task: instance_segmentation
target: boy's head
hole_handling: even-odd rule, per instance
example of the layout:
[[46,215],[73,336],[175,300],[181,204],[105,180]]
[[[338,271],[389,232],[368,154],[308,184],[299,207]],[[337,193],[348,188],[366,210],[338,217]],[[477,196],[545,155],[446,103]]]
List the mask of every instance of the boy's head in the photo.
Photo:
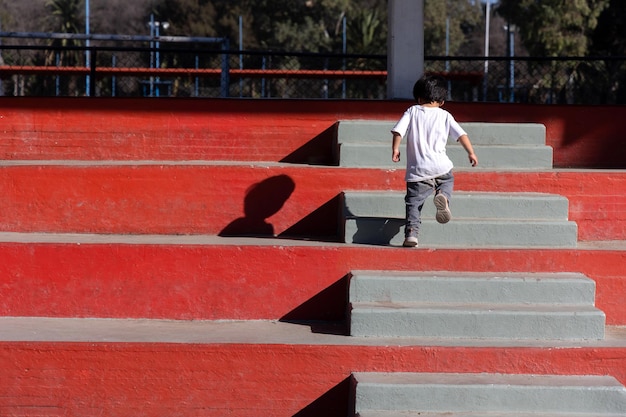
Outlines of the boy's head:
[[413,90],[413,95],[416,102],[425,104],[434,102],[443,103],[447,96],[447,89],[446,82],[443,77],[432,75],[425,75],[415,83]]

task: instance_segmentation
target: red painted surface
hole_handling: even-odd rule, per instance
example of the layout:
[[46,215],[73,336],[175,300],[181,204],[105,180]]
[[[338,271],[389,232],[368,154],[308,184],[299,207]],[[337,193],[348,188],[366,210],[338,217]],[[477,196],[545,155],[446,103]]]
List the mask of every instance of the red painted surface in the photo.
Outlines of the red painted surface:
[[0,343],[0,366],[3,370],[3,383],[0,387],[0,413],[4,416],[134,416],[157,417],[166,416],[246,417],[253,416],[276,417],[346,417],[350,410],[348,377],[354,371],[425,372],[480,372],[499,373],[612,375],[626,385],[626,358],[623,348],[483,348],[420,346],[400,347],[265,345],[219,345],[92,344]]
[[[333,160],[332,134],[328,132],[337,120],[362,118],[396,120],[411,103],[407,101],[354,101],[179,99],[158,100],[148,99],[30,98],[0,98],[0,159],[6,159],[153,160],[167,160],[286,161],[330,164]],[[614,121],[626,118],[626,106],[548,106],[483,103],[452,103],[445,105],[460,121],[527,122],[546,124],[546,143],[554,148],[554,167],[626,168],[626,147],[622,146],[620,125]]]
[[[264,319],[340,321],[345,318],[348,273],[356,269],[548,272],[576,271],[585,274],[597,282],[596,305],[606,313],[608,324],[626,325],[624,250],[541,249],[501,250],[418,249],[322,244],[339,238],[340,193],[345,190],[403,190],[403,172],[300,165],[246,165],[241,162],[260,161],[332,165],[336,158],[332,139],[337,119],[397,119],[410,102],[97,99],[0,98],[0,160],[187,160],[224,161],[200,165],[71,166],[65,165],[0,166],[0,231],[159,234],[277,234],[286,244],[272,246],[262,239],[245,247],[226,237],[222,244],[188,245],[17,243],[0,243],[0,314],[7,316],[102,317],[189,319]],[[626,356],[624,348],[598,347],[552,348],[483,348],[420,346],[394,347],[225,344],[0,343],[0,416],[97,416],[348,416],[351,371],[475,372],[613,375],[626,385]],[[553,146],[555,167],[624,168],[626,157],[617,120],[626,116],[626,108],[501,105],[473,103],[447,103],[459,121],[537,122],[546,124],[548,145]],[[626,240],[626,172],[597,170],[526,173],[457,172],[457,191],[536,191],[565,195],[570,201],[570,219],[578,223],[580,240]],[[294,245],[290,238],[320,241],[319,245]]]
[[[217,234],[221,233],[266,234],[269,226],[275,234],[338,240],[340,206],[338,197],[344,190],[404,190],[403,170],[354,169],[295,166],[255,166],[219,164],[215,165],[85,166],[0,166],[0,231],[16,231],[155,234]],[[523,191],[559,194],[568,198],[570,206],[569,219],[578,223],[580,240],[626,240],[626,171],[590,171],[521,173],[494,173],[459,171],[456,175],[456,189],[466,191]]]
[[0,288],[4,289],[0,303],[0,314],[7,316],[98,317],[197,319],[250,319],[341,320],[345,318],[347,291],[347,274],[352,270],[364,269],[383,270],[427,270],[541,272],[581,272],[597,282],[596,305],[606,313],[608,324],[626,325],[626,279],[623,274],[626,252],[566,249],[560,250],[522,250],[516,249],[486,250],[420,249],[410,251],[402,248],[359,246],[289,246],[270,246],[261,239],[256,247],[231,244],[181,246],[177,245],[65,244],[0,244]]

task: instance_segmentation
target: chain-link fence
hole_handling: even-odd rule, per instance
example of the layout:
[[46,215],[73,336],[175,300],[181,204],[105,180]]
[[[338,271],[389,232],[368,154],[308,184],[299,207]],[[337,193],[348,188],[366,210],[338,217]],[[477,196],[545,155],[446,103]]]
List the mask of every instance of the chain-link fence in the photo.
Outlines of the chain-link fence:
[[[108,46],[71,46],[0,45],[0,94],[7,96],[193,97],[292,98],[327,99],[384,99],[386,95],[386,55],[358,55],[291,53],[268,51],[232,51],[225,40],[217,40],[211,43],[185,42],[164,45],[152,39],[140,47]],[[456,101],[476,101],[534,103],[599,104],[626,104],[626,57],[594,58],[466,57],[425,57],[425,71],[440,74],[449,80],[449,99]]]

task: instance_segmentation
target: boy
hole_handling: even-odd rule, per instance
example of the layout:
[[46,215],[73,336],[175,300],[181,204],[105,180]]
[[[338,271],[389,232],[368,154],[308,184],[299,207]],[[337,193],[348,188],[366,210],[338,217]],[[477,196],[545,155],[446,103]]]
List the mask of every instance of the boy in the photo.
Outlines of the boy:
[[407,164],[405,177],[407,189],[405,198],[406,212],[405,238],[403,247],[417,247],[419,229],[421,222],[421,210],[427,197],[435,192],[434,203],[437,210],[435,219],[440,223],[447,223],[451,218],[449,203],[453,188],[454,178],[452,172],[453,164],[446,154],[446,144],[450,134],[461,144],[468,154],[470,165],[476,166],[478,161],[467,134],[455,120],[451,114],[441,108],[447,95],[446,80],[437,76],[424,76],[414,84],[413,95],[417,103],[408,109],[392,129],[392,161],[400,162],[400,144],[403,137],[407,138]]

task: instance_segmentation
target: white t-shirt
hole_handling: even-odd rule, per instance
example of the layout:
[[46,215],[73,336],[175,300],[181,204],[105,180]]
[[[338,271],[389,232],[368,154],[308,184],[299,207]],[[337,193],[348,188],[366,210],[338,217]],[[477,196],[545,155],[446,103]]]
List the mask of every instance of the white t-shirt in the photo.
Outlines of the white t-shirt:
[[407,140],[406,153],[407,166],[405,178],[406,182],[414,182],[428,180],[445,174],[453,168],[453,164],[446,154],[446,145],[449,135],[457,140],[466,133],[449,112],[438,107],[426,107],[419,105],[414,105],[406,110],[402,117],[391,130]]

